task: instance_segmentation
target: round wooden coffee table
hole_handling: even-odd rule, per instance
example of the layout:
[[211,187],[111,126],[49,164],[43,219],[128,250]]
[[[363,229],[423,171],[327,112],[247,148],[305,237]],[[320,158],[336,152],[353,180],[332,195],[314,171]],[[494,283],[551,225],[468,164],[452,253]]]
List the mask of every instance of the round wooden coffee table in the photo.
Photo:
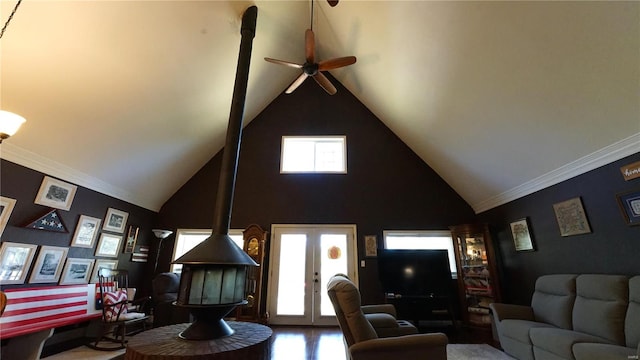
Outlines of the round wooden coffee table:
[[215,359],[225,360],[229,359],[244,360],[269,360],[271,343],[272,330],[268,327],[260,324],[245,322],[227,321],[228,325],[236,332],[230,336],[209,340],[184,340],[177,335],[191,324],[187,323],[166,326],[157,328],[140,333],[130,338],[127,347],[124,360],[148,360],[155,359],[170,360]]

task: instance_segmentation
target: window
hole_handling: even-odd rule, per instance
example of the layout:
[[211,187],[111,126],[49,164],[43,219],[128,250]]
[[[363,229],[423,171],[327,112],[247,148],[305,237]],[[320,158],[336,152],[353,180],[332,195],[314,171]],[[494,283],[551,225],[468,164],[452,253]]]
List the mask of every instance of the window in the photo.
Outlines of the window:
[[319,137],[297,136],[282,136],[282,143],[281,166],[281,173],[346,173],[346,136],[323,136]]
[[438,250],[443,249],[448,251],[450,267],[453,278],[457,278],[457,269],[453,244],[453,240],[450,232],[445,230],[439,231],[428,231],[383,231],[384,249],[402,249],[417,250],[421,249],[428,250]]
[[[177,231],[175,244],[173,252],[172,261],[173,261],[180,257],[209,237],[212,233],[212,229],[178,229]],[[242,231],[242,229],[229,229],[229,235],[234,242],[241,248],[243,248],[244,241]],[[181,273],[182,264],[171,264],[171,272]]]

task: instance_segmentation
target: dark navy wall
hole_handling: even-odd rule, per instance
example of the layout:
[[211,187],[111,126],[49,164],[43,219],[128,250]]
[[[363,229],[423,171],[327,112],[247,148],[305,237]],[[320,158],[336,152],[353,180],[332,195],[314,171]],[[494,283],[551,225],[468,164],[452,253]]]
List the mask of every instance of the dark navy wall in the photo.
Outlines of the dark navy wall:
[[[69,248],[67,257],[74,258],[98,258],[94,256],[99,237],[99,233],[93,248],[70,247],[71,242],[81,214],[101,219],[101,227],[109,207],[128,212],[128,219],[123,239],[123,243],[130,224],[141,227],[136,245],[137,250],[141,244],[152,246],[155,239],[151,231],[157,217],[157,213],[111,197],[83,187],[78,186],[70,211],[57,210],[69,233],[54,232],[23,228],[29,223],[46,214],[51,208],[34,203],[45,174],[2,159],[0,163],[0,187],[2,196],[18,200],[1,237],[2,242],[10,242],[65,247]],[[152,271],[154,259],[150,259],[148,263],[132,262],[130,253],[124,254],[121,249],[118,258],[118,268],[130,270],[131,285],[138,288],[139,295],[148,294],[151,284],[149,279]],[[50,283],[38,284],[28,284],[29,273],[24,285],[3,285],[1,288],[50,286],[55,284]],[[37,261],[34,256],[33,265]]]
[[[451,225],[473,221],[475,215],[469,205],[427,165],[351,94],[337,82],[338,93],[332,96],[328,95],[310,79],[291,95],[280,95],[244,129],[231,222],[231,228],[243,228],[255,222],[268,231],[273,223],[336,224],[357,224],[360,259],[364,259],[364,235],[376,234],[380,240],[384,229],[447,229]],[[282,135],[347,135],[348,175],[326,174],[283,175],[279,173],[281,141]],[[159,214],[161,225],[170,228],[211,228],[213,220],[213,211],[222,154],[218,154],[205,166],[164,205]],[[382,301],[375,258],[366,258],[367,266],[358,270],[364,302]],[[161,253],[163,267],[168,270],[173,236]]]
[[[599,168],[504,205],[479,214],[480,219],[492,225],[502,260],[503,290],[506,301],[523,304],[530,303],[535,280],[539,275],[559,273],[583,273],[640,274],[640,226],[630,226],[626,224],[618,205],[615,195],[633,190],[640,190],[640,178],[626,181],[621,174],[620,167],[640,161],[640,152],[636,154]],[[562,237],[555,216],[553,204],[580,196],[592,231],[587,234]],[[508,223],[528,216],[537,250],[532,252],[516,252]]]

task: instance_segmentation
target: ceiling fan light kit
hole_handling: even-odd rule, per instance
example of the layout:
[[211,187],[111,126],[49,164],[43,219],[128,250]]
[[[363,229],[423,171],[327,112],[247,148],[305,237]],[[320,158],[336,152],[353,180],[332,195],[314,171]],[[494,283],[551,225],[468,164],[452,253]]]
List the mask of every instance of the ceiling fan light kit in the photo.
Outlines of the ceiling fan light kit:
[[[295,68],[302,69],[302,74],[297,77],[293,82],[285,91],[286,94],[290,94],[298,88],[308,77],[312,77],[320,87],[324,89],[328,94],[332,95],[337,92],[336,88],[322,72],[354,64],[356,61],[356,56],[349,56],[331,59],[318,62],[315,61],[315,36],[312,29],[313,21],[313,0],[311,6],[312,10],[311,19],[311,27],[305,31],[305,63],[301,64],[272,58],[265,57],[264,59],[268,62]],[[338,1],[331,1],[328,3],[332,6],[337,5]]]

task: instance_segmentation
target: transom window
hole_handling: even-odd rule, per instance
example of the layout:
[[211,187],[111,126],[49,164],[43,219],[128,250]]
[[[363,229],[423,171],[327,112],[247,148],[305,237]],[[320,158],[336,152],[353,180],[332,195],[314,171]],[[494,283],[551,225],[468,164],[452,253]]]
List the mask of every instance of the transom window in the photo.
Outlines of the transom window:
[[[172,261],[173,261],[180,257],[209,237],[212,233],[212,229],[178,229],[176,233],[176,239],[173,252]],[[242,229],[229,229],[229,235],[234,242],[242,249],[244,244]],[[172,272],[181,273],[182,264],[172,264],[170,271]]]
[[385,249],[397,249],[420,250],[448,250],[450,267],[453,277],[457,279],[457,269],[453,244],[453,240],[450,232],[446,230],[427,230],[407,231],[385,230],[383,233]]
[[346,136],[282,136],[281,164],[281,173],[346,173]]

